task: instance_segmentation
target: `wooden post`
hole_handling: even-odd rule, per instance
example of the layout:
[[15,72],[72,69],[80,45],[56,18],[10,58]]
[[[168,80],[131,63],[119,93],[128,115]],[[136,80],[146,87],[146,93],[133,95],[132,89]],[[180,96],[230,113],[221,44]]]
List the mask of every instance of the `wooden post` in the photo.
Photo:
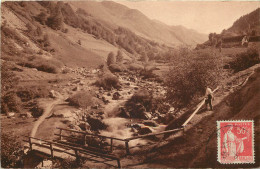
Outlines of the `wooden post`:
[[110,151],[113,152],[113,139],[111,137],[111,146],[110,144],[111,148],[110,146]]
[[125,141],[126,153],[128,155],[130,155],[129,146],[128,142],[130,141]]
[[53,147],[51,142],[50,145],[51,156],[52,160],[54,158]]
[[59,140],[61,141],[62,139],[62,135],[61,137],[62,133],[62,129],[60,129],[60,136]]
[[79,157],[78,150],[75,150],[76,162],[79,162]]
[[118,168],[121,168],[120,160],[118,158],[117,160]]
[[31,137],[29,137],[29,143],[30,149],[32,152],[32,146]]

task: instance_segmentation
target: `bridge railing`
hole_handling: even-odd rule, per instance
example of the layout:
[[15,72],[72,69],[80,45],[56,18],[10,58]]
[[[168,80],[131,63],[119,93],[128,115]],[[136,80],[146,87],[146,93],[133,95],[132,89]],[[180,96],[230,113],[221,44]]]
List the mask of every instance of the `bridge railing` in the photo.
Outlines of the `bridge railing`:
[[[121,168],[120,159],[115,156],[106,154],[104,154],[93,151],[88,150],[83,148],[72,146],[65,144],[55,142],[46,140],[33,137],[28,136],[24,136],[28,138],[28,141],[27,141],[29,144],[30,150],[33,150],[33,145],[37,145],[37,146],[45,148],[50,149],[51,158],[53,159],[54,157],[54,151],[61,152],[68,154],[72,156],[75,156],[77,161],[79,161],[80,155],[79,157],[79,153],[86,154],[98,157],[110,159],[118,161],[117,162],[118,168]],[[54,147],[55,146],[66,148],[68,148],[74,151],[74,153],[71,153],[67,151],[63,151]],[[32,140],[37,140],[41,142],[39,143],[38,143]]]

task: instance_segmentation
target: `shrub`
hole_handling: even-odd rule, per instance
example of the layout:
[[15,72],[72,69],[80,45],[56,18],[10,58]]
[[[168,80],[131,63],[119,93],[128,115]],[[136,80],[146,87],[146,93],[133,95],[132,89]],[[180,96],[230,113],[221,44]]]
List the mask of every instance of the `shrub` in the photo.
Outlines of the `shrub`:
[[35,19],[43,25],[45,25],[45,24],[47,20],[47,14],[45,12],[41,12],[40,14],[35,17]]
[[29,101],[36,98],[45,98],[49,96],[49,91],[50,89],[48,87],[44,86],[27,86],[25,87],[21,87],[17,89],[16,93],[18,97],[20,97],[23,102]]
[[51,73],[59,73],[61,69],[62,65],[62,63],[56,60],[52,59],[44,59],[40,57],[38,57],[33,60],[29,61],[21,61],[18,63],[19,65],[31,68],[36,68],[37,70],[46,72]]
[[254,65],[259,63],[260,61],[259,54],[258,50],[253,48],[249,48],[246,52],[241,53],[236,56],[235,60],[230,63],[230,67],[236,72],[244,70]]
[[107,61],[107,65],[110,66],[110,65],[115,63],[116,62],[115,57],[113,52],[111,52],[108,54]]
[[6,168],[19,168],[23,167],[22,164],[21,158],[23,153],[23,150],[21,144],[17,141],[17,137],[10,133],[2,133],[1,136],[1,167]]
[[133,63],[129,65],[128,68],[129,70],[134,71],[139,71],[145,68],[142,66],[142,65],[134,63]]
[[118,62],[119,63],[123,61],[123,55],[121,51],[119,50],[116,56],[116,62]]
[[60,9],[57,9],[57,10],[52,16],[48,17],[47,21],[47,25],[53,29],[55,30],[59,30],[62,29],[63,25],[63,17]]
[[2,95],[1,102],[1,113],[5,113],[12,112],[20,113],[22,110],[22,103],[20,99],[14,92],[11,91],[7,93],[3,96]]
[[86,91],[81,91],[77,93],[71,97],[66,100],[69,102],[69,105],[83,108],[86,108],[93,105],[94,103],[92,94]]
[[29,110],[32,112],[32,116],[35,118],[37,118],[41,116],[43,113],[44,111],[45,110],[37,105],[36,105]]
[[111,90],[113,88],[111,87],[118,89],[120,88],[120,86],[118,78],[110,73],[105,73],[104,75],[97,80],[94,84],[99,87],[102,87],[107,90]]
[[122,72],[126,70],[126,67],[122,64],[112,64],[109,66],[109,70],[112,72]]
[[188,105],[192,100],[198,96],[204,95],[205,89],[205,85],[209,86],[212,88],[218,86],[221,82],[223,75],[222,66],[219,58],[210,53],[203,53],[199,52],[195,53],[186,48],[180,48],[177,52],[173,58],[171,66],[169,71],[166,76],[166,80],[165,84],[167,87],[167,99],[177,108],[182,108]]

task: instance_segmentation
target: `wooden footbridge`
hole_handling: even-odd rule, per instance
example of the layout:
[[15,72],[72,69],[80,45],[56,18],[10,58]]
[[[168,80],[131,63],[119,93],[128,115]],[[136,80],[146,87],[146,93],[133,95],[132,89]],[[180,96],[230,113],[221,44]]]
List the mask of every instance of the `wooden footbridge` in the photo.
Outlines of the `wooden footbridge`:
[[[178,132],[184,133],[185,126],[187,125],[203,105],[206,99],[203,99],[197,106],[196,110],[192,113],[188,119],[184,122],[182,126],[178,128],[157,133],[153,133],[124,139],[114,137],[110,137],[102,135],[94,134],[86,132],[74,130],[63,128],[57,128],[57,133],[54,134],[58,138],[51,141],[33,137],[25,136],[27,139],[23,140],[29,144],[29,150],[35,152],[44,159],[48,158],[53,159],[57,158],[62,159],[71,158],[80,163],[80,159],[88,160],[94,163],[102,163],[110,167],[116,167],[121,168],[120,159],[128,155],[131,155],[130,149],[134,147],[129,147],[129,142],[137,139],[141,139],[168,134],[172,134]],[[123,146],[119,146],[113,143],[116,141],[123,142]],[[122,152],[126,152],[124,154],[122,157]],[[219,89],[217,88],[213,92]],[[121,154],[120,158],[118,154]]]

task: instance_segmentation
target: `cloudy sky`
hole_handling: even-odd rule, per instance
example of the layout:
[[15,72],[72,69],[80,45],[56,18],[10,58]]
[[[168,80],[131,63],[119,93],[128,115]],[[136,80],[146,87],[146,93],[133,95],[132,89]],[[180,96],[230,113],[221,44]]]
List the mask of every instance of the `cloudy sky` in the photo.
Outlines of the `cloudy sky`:
[[188,28],[194,29],[202,33],[216,32],[219,33],[224,29],[229,28],[235,20],[236,20],[241,16],[251,12],[256,9],[260,7],[260,1],[253,1],[249,2],[243,1],[223,1],[225,2],[217,1],[209,1],[205,2],[199,1],[184,1],[180,2],[174,1],[152,1],[146,0],[148,1],[116,1],[130,8],[137,9],[150,18],[158,20],[165,23],[169,25],[182,25]]

